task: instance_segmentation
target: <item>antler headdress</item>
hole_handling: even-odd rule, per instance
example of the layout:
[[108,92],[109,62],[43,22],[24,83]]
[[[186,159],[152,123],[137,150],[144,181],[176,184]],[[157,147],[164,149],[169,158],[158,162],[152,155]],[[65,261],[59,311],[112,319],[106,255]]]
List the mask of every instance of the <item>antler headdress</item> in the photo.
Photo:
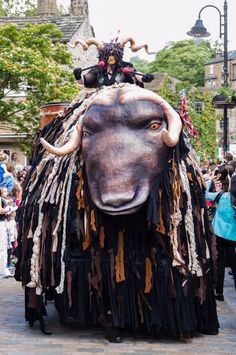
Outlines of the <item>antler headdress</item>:
[[139,45],[137,46],[133,38],[132,37],[128,37],[124,39],[123,40],[116,43],[104,43],[99,41],[94,38],[91,38],[85,41],[85,40],[80,39],[76,40],[73,44],[68,44],[71,48],[75,48],[78,44],[82,45],[83,49],[86,50],[90,47],[89,46],[93,44],[97,46],[98,50],[101,51],[109,44],[110,45],[112,44],[117,46],[118,45],[123,50],[126,44],[126,43],[130,42],[130,49],[134,52],[136,52],[143,48],[145,49],[148,54],[152,54],[155,52],[150,52],[147,44]]

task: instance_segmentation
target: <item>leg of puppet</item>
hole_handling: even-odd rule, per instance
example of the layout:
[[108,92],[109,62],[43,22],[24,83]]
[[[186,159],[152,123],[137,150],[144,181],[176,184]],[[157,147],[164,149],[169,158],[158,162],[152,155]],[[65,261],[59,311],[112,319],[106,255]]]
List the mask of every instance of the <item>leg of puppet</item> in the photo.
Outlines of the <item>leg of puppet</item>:
[[122,337],[120,331],[121,330],[117,327],[114,327],[113,325],[112,314],[109,310],[107,313],[107,322],[105,335],[106,339],[107,339],[111,342],[117,343],[121,343],[122,341]]

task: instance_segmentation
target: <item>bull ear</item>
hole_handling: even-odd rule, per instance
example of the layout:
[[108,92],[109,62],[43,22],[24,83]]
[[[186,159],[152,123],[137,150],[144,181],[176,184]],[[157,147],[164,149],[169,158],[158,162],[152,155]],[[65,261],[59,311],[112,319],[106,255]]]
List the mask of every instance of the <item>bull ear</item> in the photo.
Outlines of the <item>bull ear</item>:
[[48,152],[57,156],[65,156],[71,153],[77,149],[80,145],[81,144],[82,126],[82,119],[80,119],[79,123],[77,123],[74,130],[73,131],[69,140],[64,146],[60,147],[55,147],[42,138],[40,140],[41,143]]

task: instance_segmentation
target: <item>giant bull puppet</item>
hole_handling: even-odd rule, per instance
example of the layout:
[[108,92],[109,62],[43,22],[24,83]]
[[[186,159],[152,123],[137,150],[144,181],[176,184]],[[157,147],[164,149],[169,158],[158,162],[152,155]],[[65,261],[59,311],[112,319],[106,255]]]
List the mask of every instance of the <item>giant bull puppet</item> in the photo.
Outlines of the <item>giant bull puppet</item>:
[[26,308],[26,318],[31,325],[38,319],[44,332],[45,301],[53,299],[62,323],[75,322],[79,324],[102,324],[107,328],[109,322],[117,329],[126,327],[135,331],[142,329],[149,333],[157,335],[163,331],[176,336],[183,336],[198,331],[203,333],[218,334],[218,323],[213,288],[212,245],[204,197],[204,183],[185,136],[179,116],[168,103],[152,92],[130,84],[121,84],[89,92],[83,91],[63,115],[44,128],[41,134],[41,143],[37,140],[31,172],[26,180],[23,201],[18,215],[19,235],[19,257],[16,270],[16,278],[25,286]]

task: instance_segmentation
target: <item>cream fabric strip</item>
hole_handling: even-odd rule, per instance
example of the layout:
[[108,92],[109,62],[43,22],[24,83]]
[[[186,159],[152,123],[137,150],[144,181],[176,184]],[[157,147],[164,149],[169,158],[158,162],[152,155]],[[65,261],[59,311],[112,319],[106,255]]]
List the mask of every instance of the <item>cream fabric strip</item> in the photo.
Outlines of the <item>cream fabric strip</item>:
[[179,165],[179,170],[182,183],[183,191],[185,191],[187,195],[187,209],[185,217],[184,215],[185,220],[185,224],[187,233],[188,248],[189,256],[189,263],[188,267],[190,271],[192,274],[196,274],[198,276],[202,276],[202,270],[199,264],[197,252],[196,254],[196,246],[194,230],[194,225],[192,215],[192,206],[190,188],[187,173],[186,167],[183,160]]

